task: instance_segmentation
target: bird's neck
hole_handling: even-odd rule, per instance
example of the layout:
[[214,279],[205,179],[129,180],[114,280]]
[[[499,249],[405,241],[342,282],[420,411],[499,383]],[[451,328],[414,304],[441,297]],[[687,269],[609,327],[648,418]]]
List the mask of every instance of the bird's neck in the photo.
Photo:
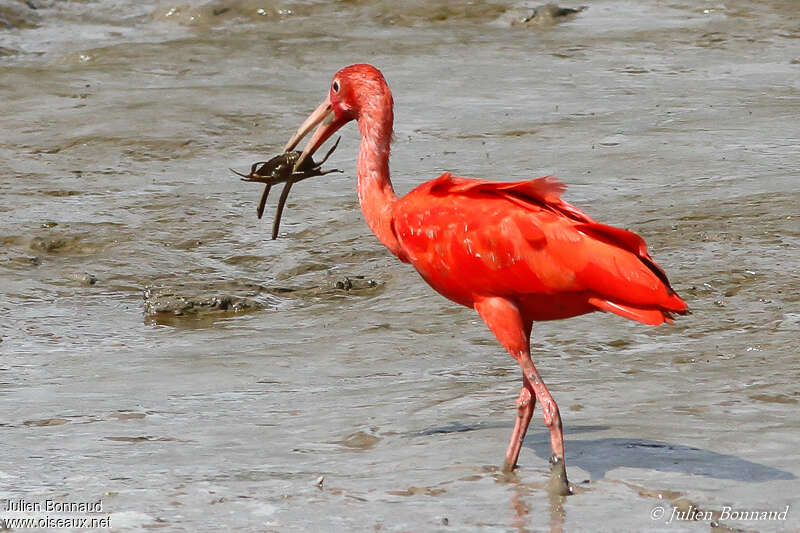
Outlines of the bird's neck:
[[357,192],[363,214],[368,225],[377,238],[396,256],[401,256],[399,243],[392,228],[393,207],[398,199],[390,180],[389,164],[390,146],[392,134],[392,115],[381,120],[375,120],[375,117],[362,117],[358,121],[362,136],[362,140],[357,165]]

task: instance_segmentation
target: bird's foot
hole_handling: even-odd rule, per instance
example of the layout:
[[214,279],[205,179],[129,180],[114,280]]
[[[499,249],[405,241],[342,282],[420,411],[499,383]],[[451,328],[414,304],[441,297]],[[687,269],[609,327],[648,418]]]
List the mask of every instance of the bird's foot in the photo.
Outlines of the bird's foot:
[[565,496],[573,494],[573,490],[568,481],[564,459],[554,454],[550,457],[551,469],[551,474],[548,486],[548,490],[555,495]]
[[511,474],[517,467],[516,463],[513,464],[509,463],[506,459],[503,464],[501,471],[504,474]]

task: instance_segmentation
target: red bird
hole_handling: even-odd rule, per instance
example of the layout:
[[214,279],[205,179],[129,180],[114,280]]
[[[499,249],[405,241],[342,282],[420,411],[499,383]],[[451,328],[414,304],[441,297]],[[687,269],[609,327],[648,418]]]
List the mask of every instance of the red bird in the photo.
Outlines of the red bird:
[[318,149],[337,129],[356,119],[362,136],[357,165],[357,192],[364,216],[373,233],[399,260],[411,264],[434,290],[455,302],[475,309],[506,350],[516,359],[522,369],[523,385],[517,401],[518,415],[505,458],[504,471],[514,470],[537,398],[542,403],[543,419],[550,432],[554,476],[567,489],[562,422],[557,405],[530,358],[530,337],[533,321],[561,319],[601,310],[654,326],[671,320],[672,314],[685,314],[688,306],[672,289],[664,272],[648,254],[644,240],[632,232],[595,222],[590,216],[559,198],[567,187],[552,176],[517,182],[496,182],[458,177],[446,173],[398,198],[390,182],[389,161],[393,124],[393,102],[391,92],[381,72],[369,64],[353,64],[335,74],[325,101],[309,116],[286,146],[288,152],[319,123],[296,166]]

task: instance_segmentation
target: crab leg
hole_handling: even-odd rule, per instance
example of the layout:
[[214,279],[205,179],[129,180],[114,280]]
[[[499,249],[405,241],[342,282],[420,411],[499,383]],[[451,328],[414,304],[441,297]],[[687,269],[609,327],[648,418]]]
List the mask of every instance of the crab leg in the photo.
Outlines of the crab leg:
[[271,189],[272,185],[271,183],[266,183],[265,187],[259,202],[257,209],[257,213],[258,219],[262,218],[265,207],[266,202]]
[[315,165],[315,168],[319,168],[323,165],[338,146],[339,143],[342,137],[338,137],[336,141],[326,154],[322,160],[319,163]]
[[281,216],[292,185],[300,179],[294,179],[290,177],[286,182],[279,199],[272,230],[272,240],[277,239]]

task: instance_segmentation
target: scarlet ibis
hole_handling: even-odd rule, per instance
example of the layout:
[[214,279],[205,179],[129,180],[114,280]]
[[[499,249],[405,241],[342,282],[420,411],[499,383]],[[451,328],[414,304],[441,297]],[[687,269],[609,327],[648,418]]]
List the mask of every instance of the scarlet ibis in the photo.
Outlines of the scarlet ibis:
[[644,240],[635,233],[595,222],[590,216],[560,198],[567,187],[552,176],[517,182],[497,182],[452,176],[449,172],[419,186],[399,199],[390,180],[389,161],[393,127],[393,98],[381,71],[369,64],[355,64],[336,72],[326,98],[298,129],[285,148],[292,151],[304,136],[317,127],[297,162],[298,167],[338,129],[355,119],[362,137],[357,163],[357,191],[364,218],[376,237],[400,260],[411,264],[434,290],[455,302],[475,309],[501,344],[516,360],[522,369],[522,386],[517,402],[517,416],[503,467],[506,472],[515,468],[537,399],[541,402],[544,422],[550,431],[552,473],[563,488],[567,487],[561,417],[556,403],[530,358],[530,338],[533,321],[562,319],[596,311],[607,311],[652,326],[672,321],[673,314],[686,314],[688,305],[673,291],[665,274],[648,253]]

